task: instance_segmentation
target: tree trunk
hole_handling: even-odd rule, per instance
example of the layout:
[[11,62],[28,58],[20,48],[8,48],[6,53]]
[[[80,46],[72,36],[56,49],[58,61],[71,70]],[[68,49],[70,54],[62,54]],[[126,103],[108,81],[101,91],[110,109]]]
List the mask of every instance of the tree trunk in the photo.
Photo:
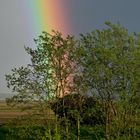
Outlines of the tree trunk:
[[80,119],[78,115],[77,122],[77,140],[80,140]]

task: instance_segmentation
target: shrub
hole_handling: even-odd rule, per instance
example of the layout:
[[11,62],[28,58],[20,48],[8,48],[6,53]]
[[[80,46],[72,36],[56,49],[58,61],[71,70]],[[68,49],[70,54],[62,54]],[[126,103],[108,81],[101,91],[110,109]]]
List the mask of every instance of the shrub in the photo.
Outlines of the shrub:
[[[60,118],[64,117],[64,112],[66,116],[66,118],[70,120],[70,123],[76,124],[77,119],[76,117],[77,113],[79,114],[81,118],[82,124],[90,125],[103,124],[105,119],[103,115],[102,109],[99,101],[94,97],[89,96],[85,95],[85,96],[78,94],[71,94],[67,95],[63,98],[59,98],[50,103],[51,108],[59,117]],[[64,101],[64,107],[63,104],[63,99]]]

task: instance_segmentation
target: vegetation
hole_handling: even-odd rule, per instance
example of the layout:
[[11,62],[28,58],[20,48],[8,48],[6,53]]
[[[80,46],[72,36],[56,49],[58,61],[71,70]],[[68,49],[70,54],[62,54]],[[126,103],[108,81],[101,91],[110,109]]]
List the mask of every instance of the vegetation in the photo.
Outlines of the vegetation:
[[[25,120],[23,124],[17,125],[20,120],[15,121],[9,124],[5,131],[7,139],[24,139],[59,140],[63,139],[70,140],[86,140],[84,139],[93,140],[99,140],[103,139],[110,140],[140,140],[140,103],[139,105],[140,96],[140,35],[135,33],[131,34],[123,27],[119,25],[115,25],[109,22],[105,22],[108,28],[101,30],[96,30],[90,33],[83,35],[77,40],[71,36],[63,37],[61,33],[53,31],[53,36],[45,32],[35,40],[37,47],[35,50],[28,47],[25,47],[26,52],[31,56],[31,64],[28,64],[27,67],[13,68],[11,74],[6,75],[7,85],[18,94],[7,100],[7,103],[14,106],[22,107],[23,110],[33,110],[30,117],[22,117]],[[34,119],[37,115],[38,121]]]

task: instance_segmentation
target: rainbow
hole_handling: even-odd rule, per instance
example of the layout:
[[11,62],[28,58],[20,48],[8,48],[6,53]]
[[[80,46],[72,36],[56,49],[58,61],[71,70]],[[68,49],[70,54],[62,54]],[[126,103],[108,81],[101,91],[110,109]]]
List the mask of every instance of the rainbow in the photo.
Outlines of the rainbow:
[[[24,18],[28,29],[29,34],[30,38],[32,36],[39,36],[43,30],[51,34],[52,32],[52,30],[59,31],[65,36],[66,36],[71,33],[71,29],[70,25],[68,8],[66,4],[66,0],[25,0],[21,2],[22,4],[22,9],[24,9]],[[69,77],[68,76],[68,81],[71,81],[70,78],[72,79],[73,78]],[[65,89],[66,91],[69,89]]]
[[52,29],[55,30],[62,32],[63,35],[65,35],[69,34],[71,29],[70,26],[70,22],[68,16],[69,18],[66,2],[65,0],[25,0],[24,3],[26,6],[26,13],[25,17],[29,19],[25,19],[29,22],[30,29],[32,33],[33,31],[36,35],[38,34],[39,36],[42,31],[46,31],[50,33],[51,33]]

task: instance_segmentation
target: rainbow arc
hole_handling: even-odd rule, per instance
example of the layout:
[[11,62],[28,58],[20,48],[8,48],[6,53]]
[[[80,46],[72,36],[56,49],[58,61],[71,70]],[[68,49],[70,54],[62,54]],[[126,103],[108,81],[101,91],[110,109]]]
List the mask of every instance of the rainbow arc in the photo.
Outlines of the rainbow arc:
[[26,11],[26,15],[28,13],[28,15],[26,16],[29,16],[27,20],[29,20],[31,28],[32,28],[33,32],[37,33],[41,33],[42,31],[46,31],[50,33],[51,33],[52,29],[55,30],[62,32],[65,36],[66,35],[70,33],[70,24],[68,12],[66,2],[65,0],[26,0],[26,6],[28,10],[28,12]]

